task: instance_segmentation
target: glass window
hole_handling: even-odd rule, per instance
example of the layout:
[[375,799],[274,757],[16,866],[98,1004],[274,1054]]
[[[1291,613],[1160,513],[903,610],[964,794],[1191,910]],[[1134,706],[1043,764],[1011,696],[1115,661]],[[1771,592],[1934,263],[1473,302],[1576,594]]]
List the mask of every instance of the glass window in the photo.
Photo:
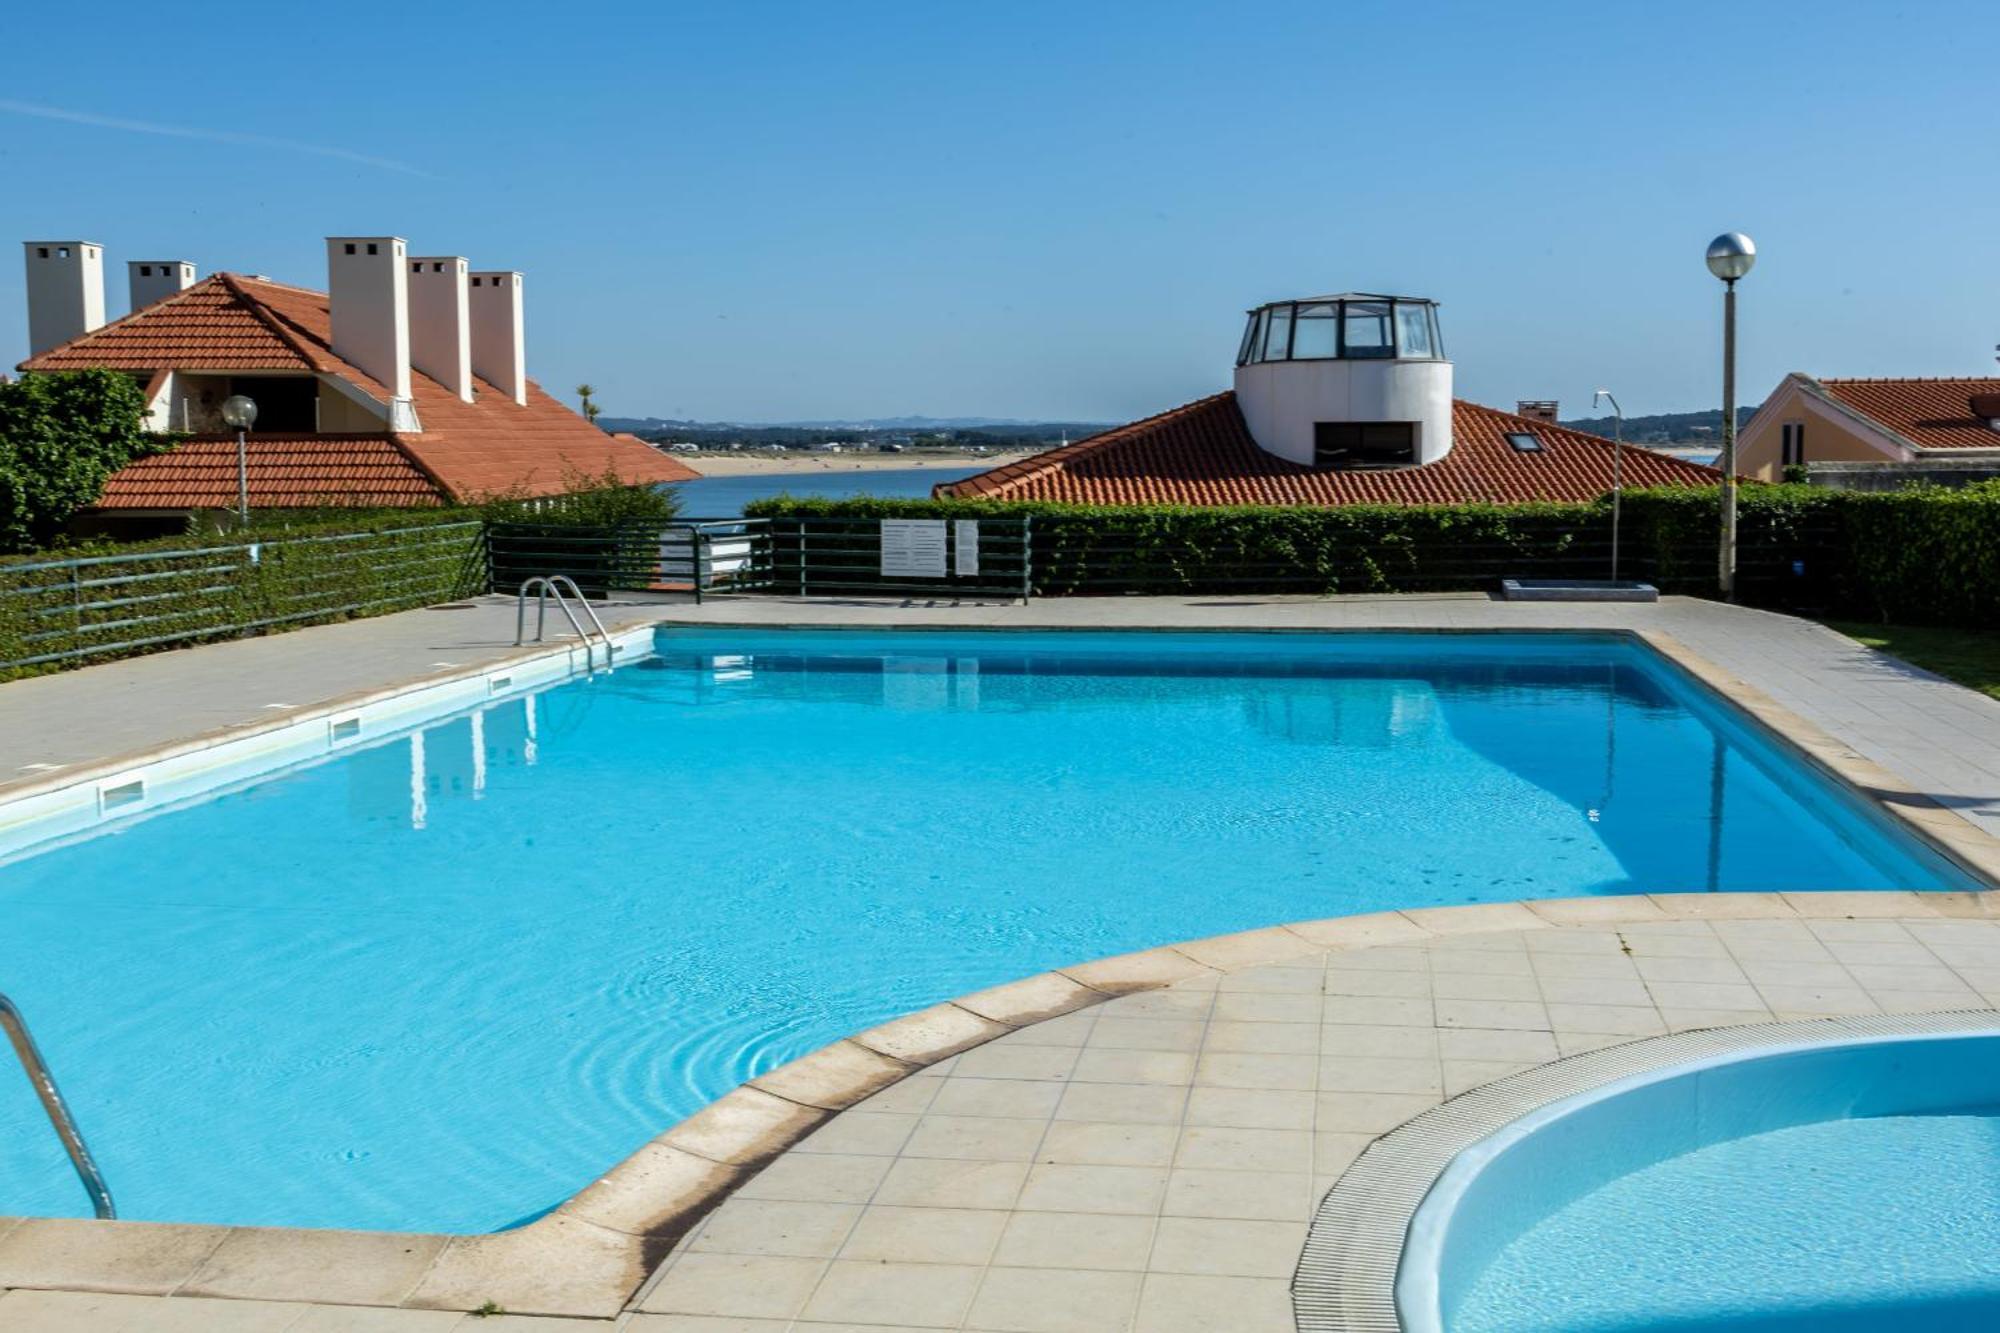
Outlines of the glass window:
[[1345,309],[1343,355],[1351,359],[1382,359],[1394,357],[1394,350],[1390,327],[1391,308],[1388,302],[1346,302]]
[[1331,359],[1338,356],[1338,305],[1331,303],[1297,306],[1292,348],[1293,359]]
[[1510,446],[1518,452],[1527,453],[1543,452],[1543,446],[1538,436],[1530,432],[1507,432],[1505,437]]
[[1288,358],[1292,318],[1292,306],[1273,307],[1268,313],[1266,337],[1262,359],[1268,361],[1284,360]]
[[1408,466],[1415,462],[1416,427],[1412,422],[1320,422],[1315,424],[1315,463],[1316,467],[1343,470]]
[[1417,304],[1399,304],[1396,307],[1397,356],[1404,358],[1431,358],[1436,356],[1432,339],[1428,306]]
[[1446,354],[1441,337],[1441,333],[1437,319],[1436,306],[1426,307],[1426,313],[1434,356],[1440,359],[1444,359]]
[[1245,334],[1239,349],[1237,364],[1244,364],[1251,360],[1257,344],[1260,312],[1252,312],[1248,318]]

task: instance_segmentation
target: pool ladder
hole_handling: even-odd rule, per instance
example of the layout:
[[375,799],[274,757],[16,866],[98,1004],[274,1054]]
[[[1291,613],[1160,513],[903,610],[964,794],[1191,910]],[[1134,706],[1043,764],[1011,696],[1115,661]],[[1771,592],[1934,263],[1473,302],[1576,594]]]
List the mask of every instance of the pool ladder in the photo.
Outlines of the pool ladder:
[[585,647],[587,671],[595,670],[593,641],[579,620],[570,600],[572,595],[604,646],[607,671],[612,669],[616,648],[601,622],[576,584],[568,575],[535,576],[521,583],[517,598],[517,647],[525,642],[525,614],[528,598],[532,592],[537,597],[537,620],[535,642],[544,641],[547,600],[552,597]]
[[0,993],[0,1021],[49,1119],[92,1201],[96,1218],[113,1220],[116,1216],[112,1197],[52,1076],[18,1009],[6,995]]

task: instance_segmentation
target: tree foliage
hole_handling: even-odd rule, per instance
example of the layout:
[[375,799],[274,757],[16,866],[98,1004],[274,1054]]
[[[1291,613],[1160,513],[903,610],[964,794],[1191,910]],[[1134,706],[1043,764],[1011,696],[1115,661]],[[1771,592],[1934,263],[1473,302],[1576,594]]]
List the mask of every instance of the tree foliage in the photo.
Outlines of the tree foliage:
[[73,513],[98,501],[110,476],[134,459],[171,448],[172,440],[145,432],[146,395],[128,375],[104,370],[29,375],[16,383],[0,383],[0,551],[33,551],[57,540]]

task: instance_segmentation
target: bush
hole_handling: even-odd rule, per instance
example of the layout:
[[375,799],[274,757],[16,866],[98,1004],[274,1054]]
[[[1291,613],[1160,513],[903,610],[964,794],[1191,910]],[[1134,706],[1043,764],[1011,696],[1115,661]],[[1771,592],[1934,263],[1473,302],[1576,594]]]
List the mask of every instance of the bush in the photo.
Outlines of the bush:
[[0,552],[36,550],[56,540],[76,511],[97,502],[110,475],[136,458],[170,449],[173,440],[144,431],[145,395],[129,375],[104,370],[29,375],[15,383],[0,382]]

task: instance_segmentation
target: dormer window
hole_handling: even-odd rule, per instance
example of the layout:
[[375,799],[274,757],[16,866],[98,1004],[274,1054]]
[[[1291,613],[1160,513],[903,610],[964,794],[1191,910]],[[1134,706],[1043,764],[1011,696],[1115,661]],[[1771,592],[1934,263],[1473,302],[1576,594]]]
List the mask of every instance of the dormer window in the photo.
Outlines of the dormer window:
[[1506,432],[1505,436],[1506,442],[1518,453],[1538,453],[1544,451],[1544,445],[1537,435],[1531,432]]
[[1349,294],[1341,296],[1270,304],[1252,311],[1239,350],[1237,365],[1282,361],[1360,360],[1439,360],[1444,357],[1433,302],[1415,298]]

